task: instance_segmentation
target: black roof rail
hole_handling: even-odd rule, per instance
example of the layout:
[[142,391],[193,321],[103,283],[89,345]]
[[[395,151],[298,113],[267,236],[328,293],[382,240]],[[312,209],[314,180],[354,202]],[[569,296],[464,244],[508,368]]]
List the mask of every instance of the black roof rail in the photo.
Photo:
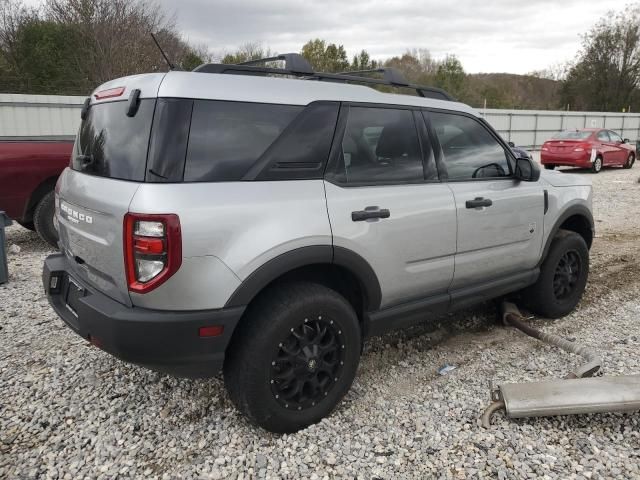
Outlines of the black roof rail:
[[[386,85],[397,88],[406,88],[414,90],[420,97],[442,100],[455,101],[445,90],[435,87],[412,84],[405,79],[401,72],[394,68],[382,68],[370,70],[350,71],[335,73],[314,72],[308,61],[301,54],[291,53],[276,56],[252,60],[238,64],[204,64],[195,68],[193,72],[227,74],[256,75],[260,76],[273,75],[287,75],[300,77],[310,80],[341,82],[349,82],[374,85]],[[277,68],[255,65],[260,63],[264,63],[279,60],[285,60],[285,68]],[[382,73],[384,78],[378,78],[361,75],[371,73]]]
[[313,69],[309,62],[301,55],[296,53],[289,53],[275,56],[251,60],[240,63],[236,65],[252,65],[274,61],[283,60],[285,63],[284,71],[285,70],[302,74],[310,75],[314,73]]
[[337,73],[340,75],[356,75],[372,73],[383,73],[383,79],[388,83],[392,85],[404,87],[408,86],[409,84],[402,73],[398,70],[394,68],[390,67],[380,68],[367,70],[351,71],[346,71]]

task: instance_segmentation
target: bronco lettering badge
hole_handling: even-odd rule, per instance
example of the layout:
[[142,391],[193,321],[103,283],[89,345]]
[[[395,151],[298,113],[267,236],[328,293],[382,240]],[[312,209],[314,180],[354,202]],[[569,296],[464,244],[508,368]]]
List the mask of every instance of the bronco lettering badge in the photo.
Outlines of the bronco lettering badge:
[[78,224],[76,223],[84,222],[88,224],[93,224],[93,219],[91,215],[87,215],[78,211],[73,209],[64,203],[60,201],[60,210],[67,214],[67,219],[72,222]]

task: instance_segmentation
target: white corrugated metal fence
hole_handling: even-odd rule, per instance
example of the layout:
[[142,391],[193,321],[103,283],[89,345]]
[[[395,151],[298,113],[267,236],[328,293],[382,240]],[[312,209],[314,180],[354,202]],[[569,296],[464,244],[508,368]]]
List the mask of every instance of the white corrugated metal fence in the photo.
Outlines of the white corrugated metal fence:
[[[529,148],[537,148],[554,133],[565,129],[584,128],[607,128],[615,131],[634,142],[640,139],[640,113],[614,113],[487,109],[480,111],[491,125],[508,141],[512,141],[517,145]],[[75,136],[80,120],[79,112],[86,97],[75,96],[22,95],[18,94],[0,94],[0,139],[25,139],[29,138],[46,139],[71,138]]]

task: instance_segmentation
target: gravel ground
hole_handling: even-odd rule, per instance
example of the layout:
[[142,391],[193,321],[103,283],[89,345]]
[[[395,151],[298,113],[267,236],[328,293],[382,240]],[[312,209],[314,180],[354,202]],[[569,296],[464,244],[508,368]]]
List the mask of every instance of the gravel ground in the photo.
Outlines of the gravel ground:
[[[640,414],[608,414],[511,421],[496,413],[492,429],[484,430],[477,419],[488,402],[489,381],[532,381],[550,377],[563,377],[579,359],[541,344],[513,330],[496,325],[492,309],[487,306],[429,322],[422,326],[376,339],[366,346],[355,383],[343,403],[325,420],[294,435],[272,435],[249,425],[233,408],[219,379],[200,381],[178,380],[121,362],[91,346],[71,332],[52,311],[43,295],[40,278],[42,260],[50,251],[34,234],[17,226],[8,229],[8,244],[20,246],[21,252],[9,254],[10,282],[0,288],[0,478],[266,478],[519,478],[640,478]],[[640,373],[640,302],[636,296],[639,283],[640,187],[637,170],[608,170],[593,176],[598,234],[592,250],[592,272],[585,299],[574,313],[558,321],[533,320],[534,325],[598,349],[603,356],[606,375]],[[437,369],[446,363],[458,367],[443,377]]]

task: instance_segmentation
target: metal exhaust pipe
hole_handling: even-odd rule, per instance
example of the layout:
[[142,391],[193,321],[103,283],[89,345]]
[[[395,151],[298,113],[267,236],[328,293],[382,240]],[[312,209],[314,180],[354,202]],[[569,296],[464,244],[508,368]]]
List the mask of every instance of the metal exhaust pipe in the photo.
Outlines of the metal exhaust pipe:
[[496,411],[504,409],[508,418],[515,418],[610,412],[626,412],[640,410],[640,375],[612,377],[582,378],[590,376],[600,370],[600,358],[595,351],[575,344],[557,336],[538,331],[523,322],[523,318],[515,305],[503,303],[503,318],[505,322],[536,338],[582,356],[588,361],[576,370],[569,379],[560,379],[523,384],[506,383],[491,391],[492,402],[482,415],[482,425],[486,428],[490,427],[491,417]]

